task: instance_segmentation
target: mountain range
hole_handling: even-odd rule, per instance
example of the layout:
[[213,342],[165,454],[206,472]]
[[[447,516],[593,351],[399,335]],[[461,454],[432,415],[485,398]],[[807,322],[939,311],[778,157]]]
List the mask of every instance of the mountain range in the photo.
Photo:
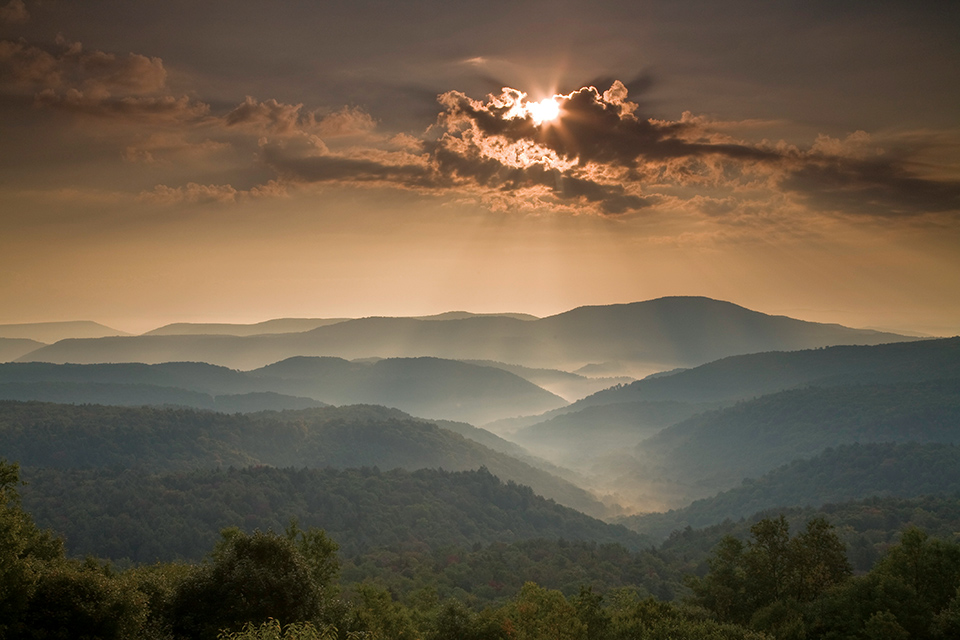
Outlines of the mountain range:
[[401,358],[356,362],[330,357],[295,357],[250,371],[239,371],[204,363],[177,362],[149,365],[138,363],[94,364],[0,363],[0,398],[7,399],[126,405],[173,405],[222,410],[231,400],[244,395],[248,411],[303,407],[306,400],[327,404],[377,404],[395,407],[420,416],[481,424],[501,417],[541,412],[568,404],[563,399],[504,369],[435,358]]
[[530,367],[575,371],[586,366],[624,370],[634,377],[666,369],[694,366],[735,354],[811,348],[840,344],[875,344],[908,339],[894,334],[805,321],[760,313],[726,302],[697,297],[672,297],[628,304],[582,307],[546,318],[526,319],[509,315],[454,315],[447,319],[428,319],[375,317],[338,321],[303,332],[239,336],[225,335],[150,335],[63,340],[20,357],[21,361],[71,363],[200,361],[241,369],[253,369],[295,356],[334,356],[349,359],[434,356],[439,358],[465,360],[491,360]]

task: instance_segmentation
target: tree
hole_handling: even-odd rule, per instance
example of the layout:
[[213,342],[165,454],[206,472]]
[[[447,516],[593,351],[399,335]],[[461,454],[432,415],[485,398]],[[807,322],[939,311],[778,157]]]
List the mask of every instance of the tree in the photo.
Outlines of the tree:
[[790,544],[789,525],[784,516],[780,515],[777,519],[765,518],[750,528],[752,539],[748,542],[744,560],[748,588],[747,593],[754,607],[758,608],[779,600],[787,594],[791,575],[795,569],[795,565]]
[[695,596],[694,601],[713,612],[721,622],[745,623],[749,618],[751,608],[748,603],[747,594],[747,583],[743,542],[729,535],[723,538],[716,548],[712,557],[708,560],[709,572],[703,579],[692,577],[687,581]]
[[841,582],[852,575],[852,568],[847,558],[845,547],[833,530],[833,526],[823,517],[819,516],[809,521],[804,532],[795,537],[790,543],[793,568],[791,579],[793,586],[793,596],[800,602],[807,602],[815,599],[832,586]]
[[224,531],[223,541],[214,552],[212,561],[199,567],[179,585],[172,604],[172,628],[176,634],[191,638],[215,638],[220,630],[237,631],[247,622],[258,624],[272,618],[291,623],[311,620],[318,614],[320,603],[319,593],[307,562],[287,537],[258,531],[249,536],[236,530]]
[[22,626],[23,616],[36,588],[39,577],[47,563],[63,561],[63,545],[61,540],[48,531],[38,529],[29,515],[22,510],[18,487],[21,483],[18,464],[0,459],[0,637],[11,636]]
[[586,640],[586,625],[577,617],[577,608],[565,599],[560,591],[546,589],[532,582],[527,582],[523,586],[516,599],[505,607],[505,627],[513,630],[511,637],[520,640]]

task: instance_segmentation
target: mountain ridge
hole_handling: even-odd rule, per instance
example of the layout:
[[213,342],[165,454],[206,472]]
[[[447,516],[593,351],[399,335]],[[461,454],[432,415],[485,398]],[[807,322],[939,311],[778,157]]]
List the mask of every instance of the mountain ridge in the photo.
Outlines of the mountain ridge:
[[549,368],[570,371],[588,365],[618,360],[628,363],[642,374],[683,366],[693,366],[735,354],[808,348],[838,344],[868,344],[912,339],[904,336],[768,315],[727,302],[701,297],[680,296],[616,305],[582,307],[544,318],[523,320],[502,315],[465,317],[440,321],[409,318],[368,317],[333,323],[300,333],[241,336],[142,336],[63,341],[37,350],[18,359],[57,362],[156,362],[193,359],[238,368],[255,368],[296,355],[335,356],[348,359],[427,356],[463,360],[491,360],[535,368]]

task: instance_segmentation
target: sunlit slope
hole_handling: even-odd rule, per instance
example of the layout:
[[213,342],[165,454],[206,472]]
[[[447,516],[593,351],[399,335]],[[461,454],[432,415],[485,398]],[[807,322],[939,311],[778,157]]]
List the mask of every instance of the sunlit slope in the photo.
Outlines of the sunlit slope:
[[144,336],[64,341],[36,350],[20,359],[53,362],[153,362],[198,360],[247,370],[296,355],[355,358],[428,356],[467,360],[492,360],[536,368],[552,368],[572,371],[589,364],[615,363],[618,370],[644,373],[681,366],[693,366],[734,354],[809,348],[839,344],[874,344],[903,340],[903,336],[772,316],[708,298],[676,297],[629,304],[579,308],[548,318],[526,320],[505,316],[476,316],[441,321],[406,318],[373,317],[340,322],[301,333],[241,337],[225,336]]
[[584,491],[559,478],[436,425],[384,407],[364,406],[337,407],[247,415],[230,415],[196,410],[63,405],[40,403],[0,402],[0,457],[21,462],[25,466],[69,468],[88,467],[135,468],[153,472],[236,466],[265,465],[280,467],[362,467],[464,470],[485,467],[500,478],[532,486],[538,493],[585,512],[601,515],[603,507]]
[[953,444],[912,442],[908,443],[872,443],[845,445],[829,449],[809,459],[797,460],[714,496],[695,501],[687,507],[667,512],[626,517],[619,520],[632,529],[659,538],[666,537],[671,531],[689,526],[696,528],[716,524],[728,519],[737,520],[763,510],[781,508],[813,506],[859,500],[872,496],[911,498],[926,495],[954,495],[960,492],[960,446]]
[[[564,400],[509,372],[499,369],[434,358],[389,359],[372,362],[350,362],[339,358],[299,357],[247,372],[196,362],[150,364],[128,363],[85,365],[38,363],[0,363],[0,397],[25,400],[52,400],[76,402],[100,402],[125,405],[148,404],[179,404],[204,408],[217,408],[195,394],[209,396],[234,395],[268,392],[307,398],[330,404],[370,403],[396,407],[421,416],[480,423],[507,416],[542,412],[567,404]],[[168,389],[144,389],[144,385]]]

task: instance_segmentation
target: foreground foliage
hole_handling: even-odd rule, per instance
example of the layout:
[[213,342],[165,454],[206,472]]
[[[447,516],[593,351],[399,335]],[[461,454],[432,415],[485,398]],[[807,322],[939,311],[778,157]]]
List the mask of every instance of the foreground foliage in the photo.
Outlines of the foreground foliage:
[[[341,590],[336,543],[319,530],[291,524],[281,533],[227,529],[204,561],[197,564],[164,563],[118,571],[91,559],[79,561],[66,558],[61,541],[36,526],[20,504],[18,465],[0,463],[0,636],[11,640],[63,638],[242,640],[640,640],[743,640],[823,638],[955,638],[960,632],[960,543],[931,538],[918,529],[909,529],[868,574],[852,577],[842,542],[824,518],[814,518],[794,537],[785,517],[765,518],[754,525],[746,542],[728,536],[713,552],[705,577],[689,579],[693,596],[689,602],[664,602],[631,585],[600,592],[585,584],[571,594],[528,581],[503,601],[474,609],[427,586],[403,598],[373,580]],[[586,560],[615,550],[560,542]]]

